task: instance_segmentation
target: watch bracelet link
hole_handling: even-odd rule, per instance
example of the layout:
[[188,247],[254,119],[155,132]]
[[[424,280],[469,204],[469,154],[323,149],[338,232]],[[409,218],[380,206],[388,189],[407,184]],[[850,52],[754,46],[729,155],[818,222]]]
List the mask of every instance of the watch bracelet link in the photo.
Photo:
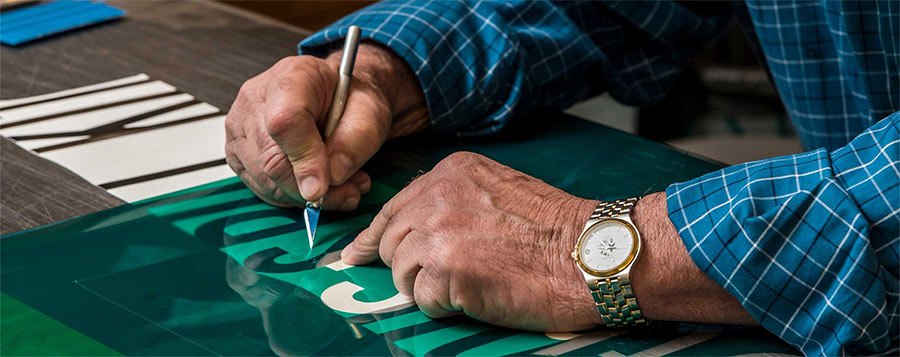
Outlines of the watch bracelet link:
[[[594,300],[601,315],[602,322],[608,327],[637,326],[646,325],[647,321],[643,316],[638,306],[627,276],[616,277],[598,280],[590,286]],[[602,201],[594,210],[591,219],[613,218],[620,215],[628,215],[641,196],[611,201]]]
[[630,213],[633,207],[641,197],[631,197],[633,198],[620,199],[612,201],[601,201],[595,209],[590,218],[592,219],[611,218],[621,215]]
[[638,306],[627,277],[617,277],[597,281],[590,286],[593,297],[600,313],[602,322],[608,327],[639,326],[646,325],[647,321],[643,316]]

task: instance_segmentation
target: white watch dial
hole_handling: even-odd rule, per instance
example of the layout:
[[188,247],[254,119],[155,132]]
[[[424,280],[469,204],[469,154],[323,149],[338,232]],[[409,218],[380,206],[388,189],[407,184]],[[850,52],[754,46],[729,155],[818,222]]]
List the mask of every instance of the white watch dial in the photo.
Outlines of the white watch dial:
[[637,248],[634,243],[631,230],[622,223],[614,220],[607,220],[591,227],[585,234],[579,250],[582,263],[589,268],[601,272],[612,271],[624,263],[628,263],[629,258],[633,256],[631,251]]

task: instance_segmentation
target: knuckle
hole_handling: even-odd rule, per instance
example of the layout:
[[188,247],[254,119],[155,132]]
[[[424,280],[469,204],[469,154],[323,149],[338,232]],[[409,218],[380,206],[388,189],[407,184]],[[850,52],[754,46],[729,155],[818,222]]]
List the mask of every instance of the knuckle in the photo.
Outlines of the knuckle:
[[238,137],[242,132],[242,124],[240,119],[240,115],[232,111],[227,114],[224,124],[225,129],[228,137]]
[[477,160],[481,158],[481,155],[470,152],[462,151],[458,151],[460,152],[455,152],[448,156],[443,160],[441,162],[454,167],[467,164]]
[[450,179],[442,178],[435,181],[431,186],[429,190],[430,196],[435,204],[441,205],[450,201],[460,193],[460,187]]
[[261,170],[268,177],[279,179],[286,175],[286,172],[291,172],[290,168],[290,164],[287,158],[284,154],[279,152],[279,153],[263,154]]
[[281,76],[275,80],[275,87],[279,91],[284,92],[288,92],[293,90],[297,88],[297,84],[296,79],[291,76]]
[[250,92],[254,90],[256,85],[256,81],[255,78],[251,78],[243,82],[239,89],[238,94],[238,98],[246,98]]
[[304,61],[303,56],[290,56],[282,58],[272,67],[281,70],[290,70],[298,67]]
[[274,66],[279,74],[281,80],[287,80],[286,85],[293,85],[297,83],[294,79],[311,80],[316,79],[320,76],[323,69],[322,60],[311,56],[290,56],[281,60]]
[[431,310],[438,305],[437,290],[434,284],[434,280],[427,277],[427,273],[421,272],[417,278],[414,285],[413,296],[416,302],[420,307],[424,307],[429,310]]
[[292,128],[295,115],[294,111],[284,108],[277,108],[267,113],[265,120],[265,126],[268,133],[274,137],[282,136],[288,133]]
[[413,291],[413,296],[416,303],[420,308],[426,308],[432,306],[433,302],[432,294],[430,293],[431,289],[426,283],[420,282],[415,285]]
[[235,159],[231,157],[237,157],[237,151],[235,147],[236,146],[234,141],[232,140],[226,140],[225,145],[224,143],[224,148],[226,159],[226,163],[228,163]]
[[232,111],[226,115],[226,118],[224,124],[225,130],[228,132],[234,132],[237,127],[239,123],[237,120],[237,114]]
[[390,259],[385,259],[385,255],[381,249],[380,254],[384,262],[390,267],[396,267],[401,265],[403,258],[403,254],[399,247],[394,251],[393,256],[386,257]]
[[434,214],[428,216],[423,223],[423,227],[429,232],[433,232],[434,233],[443,231],[449,227],[451,223],[448,215],[439,211]]
[[229,145],[226,145],[226,164],[237,174],[241,174],[239,173],[244,170],[240,162],[232,152],[230,152]]
[[388,255],[384,249],[379,248],[378,251],[379,256],[382,261],[386,265],[389,267],[392,267],[393,257]]

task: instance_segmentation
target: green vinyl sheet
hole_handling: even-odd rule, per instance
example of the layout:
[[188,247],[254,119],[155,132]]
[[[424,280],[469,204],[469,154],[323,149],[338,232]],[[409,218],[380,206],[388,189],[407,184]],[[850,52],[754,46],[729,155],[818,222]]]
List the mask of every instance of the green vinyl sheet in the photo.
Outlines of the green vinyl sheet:
[[261,202],[235,177],[0,238],[0,277],[3,302],[1,344],[3,355],[31,354],[200,356],[205,355],[471,355],[486,356],[516,354],[551,355],[629,355],[633,354],[730,355],[754,353],[797,353],[761,328],[673,323],[661,323],[645,329],[618,331],[600,329],[564,334],[548,334],[499,328],[462,316],[434,320],[421,313],[412,300],[395,290],[389,268],[382,265],[346,266],[339,261],[339,251],[366,227],[381,207],[414,176],[433,167],[442,158],[455,151],[475,151],[584,198],[607,199],[645,194],[716,169],[721,166],[615,130],[553,112],[534,125],[513,128],[489,140],[428,137],[390,142],[363,169],[373,177],[373,187],[354,212],[323,212],[315,248],[308,248],[301,210],[272,207]]
[[91,338],[61,323],[5,294],[0,293],[0,340],[4,342],[0,346],[0,355],[7,356],[46,356],[50,355],[83,356],[120,356],[117,352]]

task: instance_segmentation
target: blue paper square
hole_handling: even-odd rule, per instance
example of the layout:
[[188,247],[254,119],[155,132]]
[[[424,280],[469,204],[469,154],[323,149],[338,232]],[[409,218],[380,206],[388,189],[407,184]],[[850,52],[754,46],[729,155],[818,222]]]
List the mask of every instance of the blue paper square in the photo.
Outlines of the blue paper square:
[[0,13],[0,43],[14,46],[55,34],[124,16],[125,11],[102,3],[84,0],[59,0],[56,1]]

